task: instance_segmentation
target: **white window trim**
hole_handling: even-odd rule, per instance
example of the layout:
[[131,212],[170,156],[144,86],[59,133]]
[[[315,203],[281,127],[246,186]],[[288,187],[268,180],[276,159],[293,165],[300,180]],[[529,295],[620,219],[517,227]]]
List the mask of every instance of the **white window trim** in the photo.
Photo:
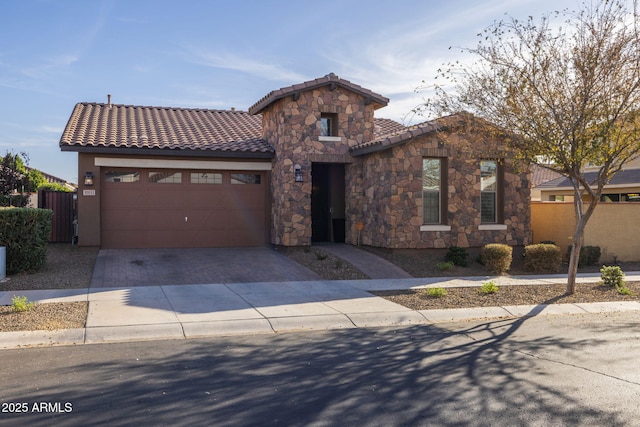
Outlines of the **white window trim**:
[[338,136],[319,136],[319,141],[322,142],[340,142],[342,141],[342,137]]
[[484,231],[491,230],[495,231],[498,230],[507,230],[507,225],[503,224],[482,224],[478,226],[478,230]]
[[451,226],[447,225],[439,225],[433,224],[435,225],[421,225],[420,227],[420,231],[443,231],[448,232],[446,231],[451,231]]

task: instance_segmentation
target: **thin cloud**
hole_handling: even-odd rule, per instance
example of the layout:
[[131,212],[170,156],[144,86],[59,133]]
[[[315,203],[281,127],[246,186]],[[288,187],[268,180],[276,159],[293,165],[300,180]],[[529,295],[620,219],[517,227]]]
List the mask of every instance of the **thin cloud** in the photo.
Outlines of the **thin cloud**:
[[59,70],[67,68],[78,61],[79,57],[77,55],[69,54],[61,55],[49,58],[42,63],[22,69],[20,74],[33,79],[44,79],[49,78],[53,74],[58,72]]
[[194,63],[212,68],[232,70],[260,77],[262,79],[278,81],[304,81],[306,77],[287,68],[274,64],[260,61],[235,54],[227,53],[216,53],[194,47],[187,47],[184,52],[188,54],[188,60]]

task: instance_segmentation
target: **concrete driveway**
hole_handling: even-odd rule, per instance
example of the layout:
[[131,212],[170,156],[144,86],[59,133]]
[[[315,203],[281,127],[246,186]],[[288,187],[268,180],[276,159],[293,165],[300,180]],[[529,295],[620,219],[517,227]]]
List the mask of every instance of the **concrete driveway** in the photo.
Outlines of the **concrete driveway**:
[[320,276],[269,247],[251,247],[249,248],[203,248],[181,249],[107,249],[99,251],[90,288],[172,285],[228,283],[274,282],[320,280]]

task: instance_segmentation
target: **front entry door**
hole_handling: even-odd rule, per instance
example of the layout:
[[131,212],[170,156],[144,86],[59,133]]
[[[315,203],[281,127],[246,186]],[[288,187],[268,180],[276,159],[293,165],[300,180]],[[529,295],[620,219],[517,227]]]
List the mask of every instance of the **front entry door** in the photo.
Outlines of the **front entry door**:
[[312,242],[328,242],[343,243],[345,239],[345,164],[317,163],[312,163],[312,191],[311,200],[312,222]]

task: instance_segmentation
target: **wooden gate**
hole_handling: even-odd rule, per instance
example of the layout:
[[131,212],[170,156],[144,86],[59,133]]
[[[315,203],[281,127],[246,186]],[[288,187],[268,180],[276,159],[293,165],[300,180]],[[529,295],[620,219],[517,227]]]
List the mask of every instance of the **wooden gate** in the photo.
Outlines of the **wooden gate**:
[[44,209],[49,209],[53,211],[52,226],[52,230],[49,242],[55,243],[64,242],[72,243],[74,238],[75,200],[76,193],[67,192],[49,191],[43,190],[38,193],[38,207]]

